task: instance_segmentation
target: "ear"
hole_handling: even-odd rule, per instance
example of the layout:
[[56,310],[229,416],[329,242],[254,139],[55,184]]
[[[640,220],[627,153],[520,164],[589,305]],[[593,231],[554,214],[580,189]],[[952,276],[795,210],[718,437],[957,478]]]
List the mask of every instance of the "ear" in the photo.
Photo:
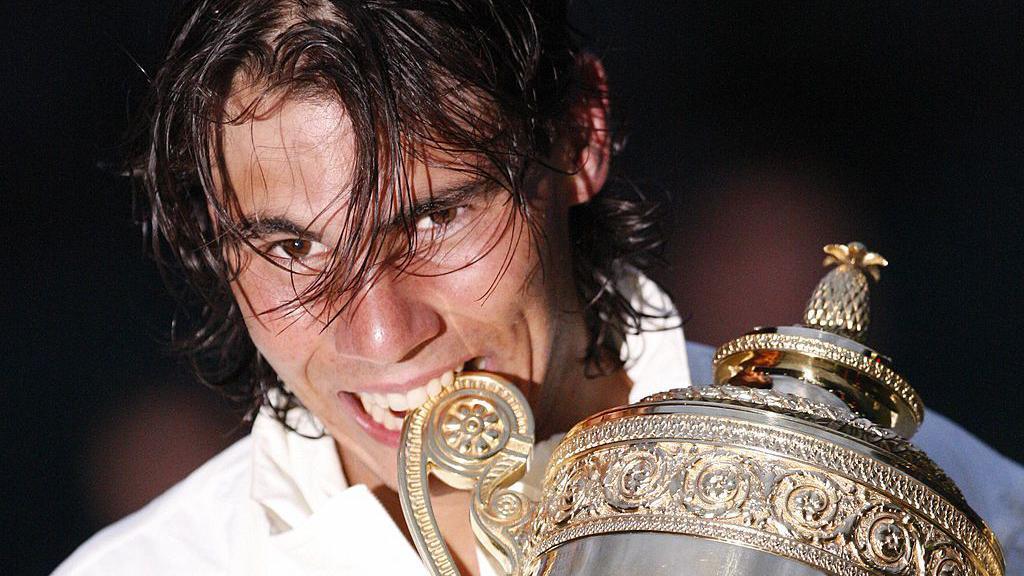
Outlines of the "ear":
[[606,73],[600,60],[593,55],[584,54],[580,57],[581,93],[572,110],[572,117],[578,129],[577,137],[569,139],[574,142],[575,157],[571,158],[574,171],[571,177],[570,204],[575,205],[587,202],[602,189],[608,177],[612,138],[608,125],[610,106]]

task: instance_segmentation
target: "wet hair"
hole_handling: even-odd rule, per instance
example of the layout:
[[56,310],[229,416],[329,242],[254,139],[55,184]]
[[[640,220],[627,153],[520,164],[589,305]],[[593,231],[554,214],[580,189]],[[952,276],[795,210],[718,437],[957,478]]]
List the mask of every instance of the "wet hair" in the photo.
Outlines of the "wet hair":
[[[290,99],[335,99],[350,120],[355,140],[354,174],[341,218],[343,232],[333,253],[349,255],[343,262],[336,257],[296,294],[292,307],[327,301],[331,319],[352,303],[353,295],[374,281],[385,256],[401,267],[412,261],[417,249],[412,218],[401,218],[400,250],[381,225],[388,217],[404,214],[411,200],[407,171],[412,160],[424,158],[428,150],[471,154],[484,160],[474,176],[497,183],[536,241],[539,230],[529,202],[535,176],[546,170],[571,172],[577,168],[552,161],[558,142],[570,142],[577,158],[593,129],[572,112],[607,95],[587,74],[579,37],[568,24],[566,1],[494,0],[204,0],[186,5],[164,62],[154,78],[134,164],[142,221],[158,264],[187,305],[174,323],[173,341],[188,357],[200,379],[245,406],[250,417],[262,406],[269,407],[282,422],[297,402],[256,349],[244,325],[241,305],[229,289],[247,245],[244,219],[225,171],[221,137],[224,125],[249,122],[268,103]],[[656,261],[660,238],[653,207],[629,185],[608,185],[589,202],[570,208],[569,223],[574,282],[582,304],[589,338],[584,360],[590,377],[622,367],[625,334],[643,329],[644,313],[636,307],[627,280]],[[231,109],[232,98],[242,87],[258,96],[241,110]]]

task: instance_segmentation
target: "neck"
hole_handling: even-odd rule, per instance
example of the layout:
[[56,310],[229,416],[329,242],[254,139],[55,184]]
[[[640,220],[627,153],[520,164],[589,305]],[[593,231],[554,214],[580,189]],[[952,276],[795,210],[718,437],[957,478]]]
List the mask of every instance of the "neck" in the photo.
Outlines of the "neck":
[[578,378],[562,380],[572,384],[556,389],[552,387],[547,391],[557,397],[534,406],[543,406],[544,413],[535,415],[537,441],[546,439],[553,435],[566,432],[575,425],[586,418],[604,410],[627,403],[631,383],[625,371],[621,368],[609,374],[589,379],[585,378],[580,374]]
[[565,432],[583,420],[601,411],[628,403],[628,398],[632,383],[624,368],[620,367],[606,374],[588,378],[585,359],[590,338],[579,296],[573,292],[562,296],[563,300],[576,299],[577,307],[567,309],[553,326],[552,342],[574,342],[573,346],[552,346],[551,356],[547,359],[543,382],[538,388],[531,383],[516,382],[525,393],[534,413],[535,437],[537,441],[545,440],[554,435]]

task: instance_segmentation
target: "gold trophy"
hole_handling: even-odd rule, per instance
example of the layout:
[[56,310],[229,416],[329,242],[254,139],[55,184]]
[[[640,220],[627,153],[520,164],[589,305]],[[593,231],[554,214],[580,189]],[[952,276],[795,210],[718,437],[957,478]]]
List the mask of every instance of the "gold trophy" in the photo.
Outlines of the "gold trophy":
[[876,280],[886,260],[857,243],[825,246],[826,265],[837,265],[819,282],[805,312],[803,325],[757,329],[720,347],[714,357],[714,384],[705,388],[679,388],[591,416],[569,431],[554,451],[546,468],[540,501],[533,502],[512,486],[524,473],[533,442],[533,419],[523,395],[511,384],[486,372],[467,372],[407,417],[399,457],[401,503],[417,549],[432,574],[459,574],[432,515],[427,487],[430,473],[456,488],[472,489],[471,521],[478,540],[508,575],[611,574],[921,576],[997,576],[1005,573],[1001,550],[993,533],[966,503],[958,488],[924,453],[908,442],[924,417],[920,396],[893,368],[890,360],[861,343],[869,321],[868,276]]

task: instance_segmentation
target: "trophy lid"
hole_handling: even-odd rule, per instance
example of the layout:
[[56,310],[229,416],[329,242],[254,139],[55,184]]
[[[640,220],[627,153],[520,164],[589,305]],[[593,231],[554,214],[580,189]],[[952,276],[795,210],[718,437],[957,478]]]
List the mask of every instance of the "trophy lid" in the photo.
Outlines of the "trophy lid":
[[863,415],[879,426],[891,429],[907,438],[911,437],[923,421],[924,411],[920,396],[894,368],[891,359],[863,344],[870,320],[869,278],[878,282],[881,268],[889,264],[881,255],[869,251],[859,241],[846,244],[831,244],[824,247],[826,266],[835,266],[819,282],[807,304],[802,325],[758,328],[720,347],[714,357],[714,385],[729,384],[757,388],[771,388]]

